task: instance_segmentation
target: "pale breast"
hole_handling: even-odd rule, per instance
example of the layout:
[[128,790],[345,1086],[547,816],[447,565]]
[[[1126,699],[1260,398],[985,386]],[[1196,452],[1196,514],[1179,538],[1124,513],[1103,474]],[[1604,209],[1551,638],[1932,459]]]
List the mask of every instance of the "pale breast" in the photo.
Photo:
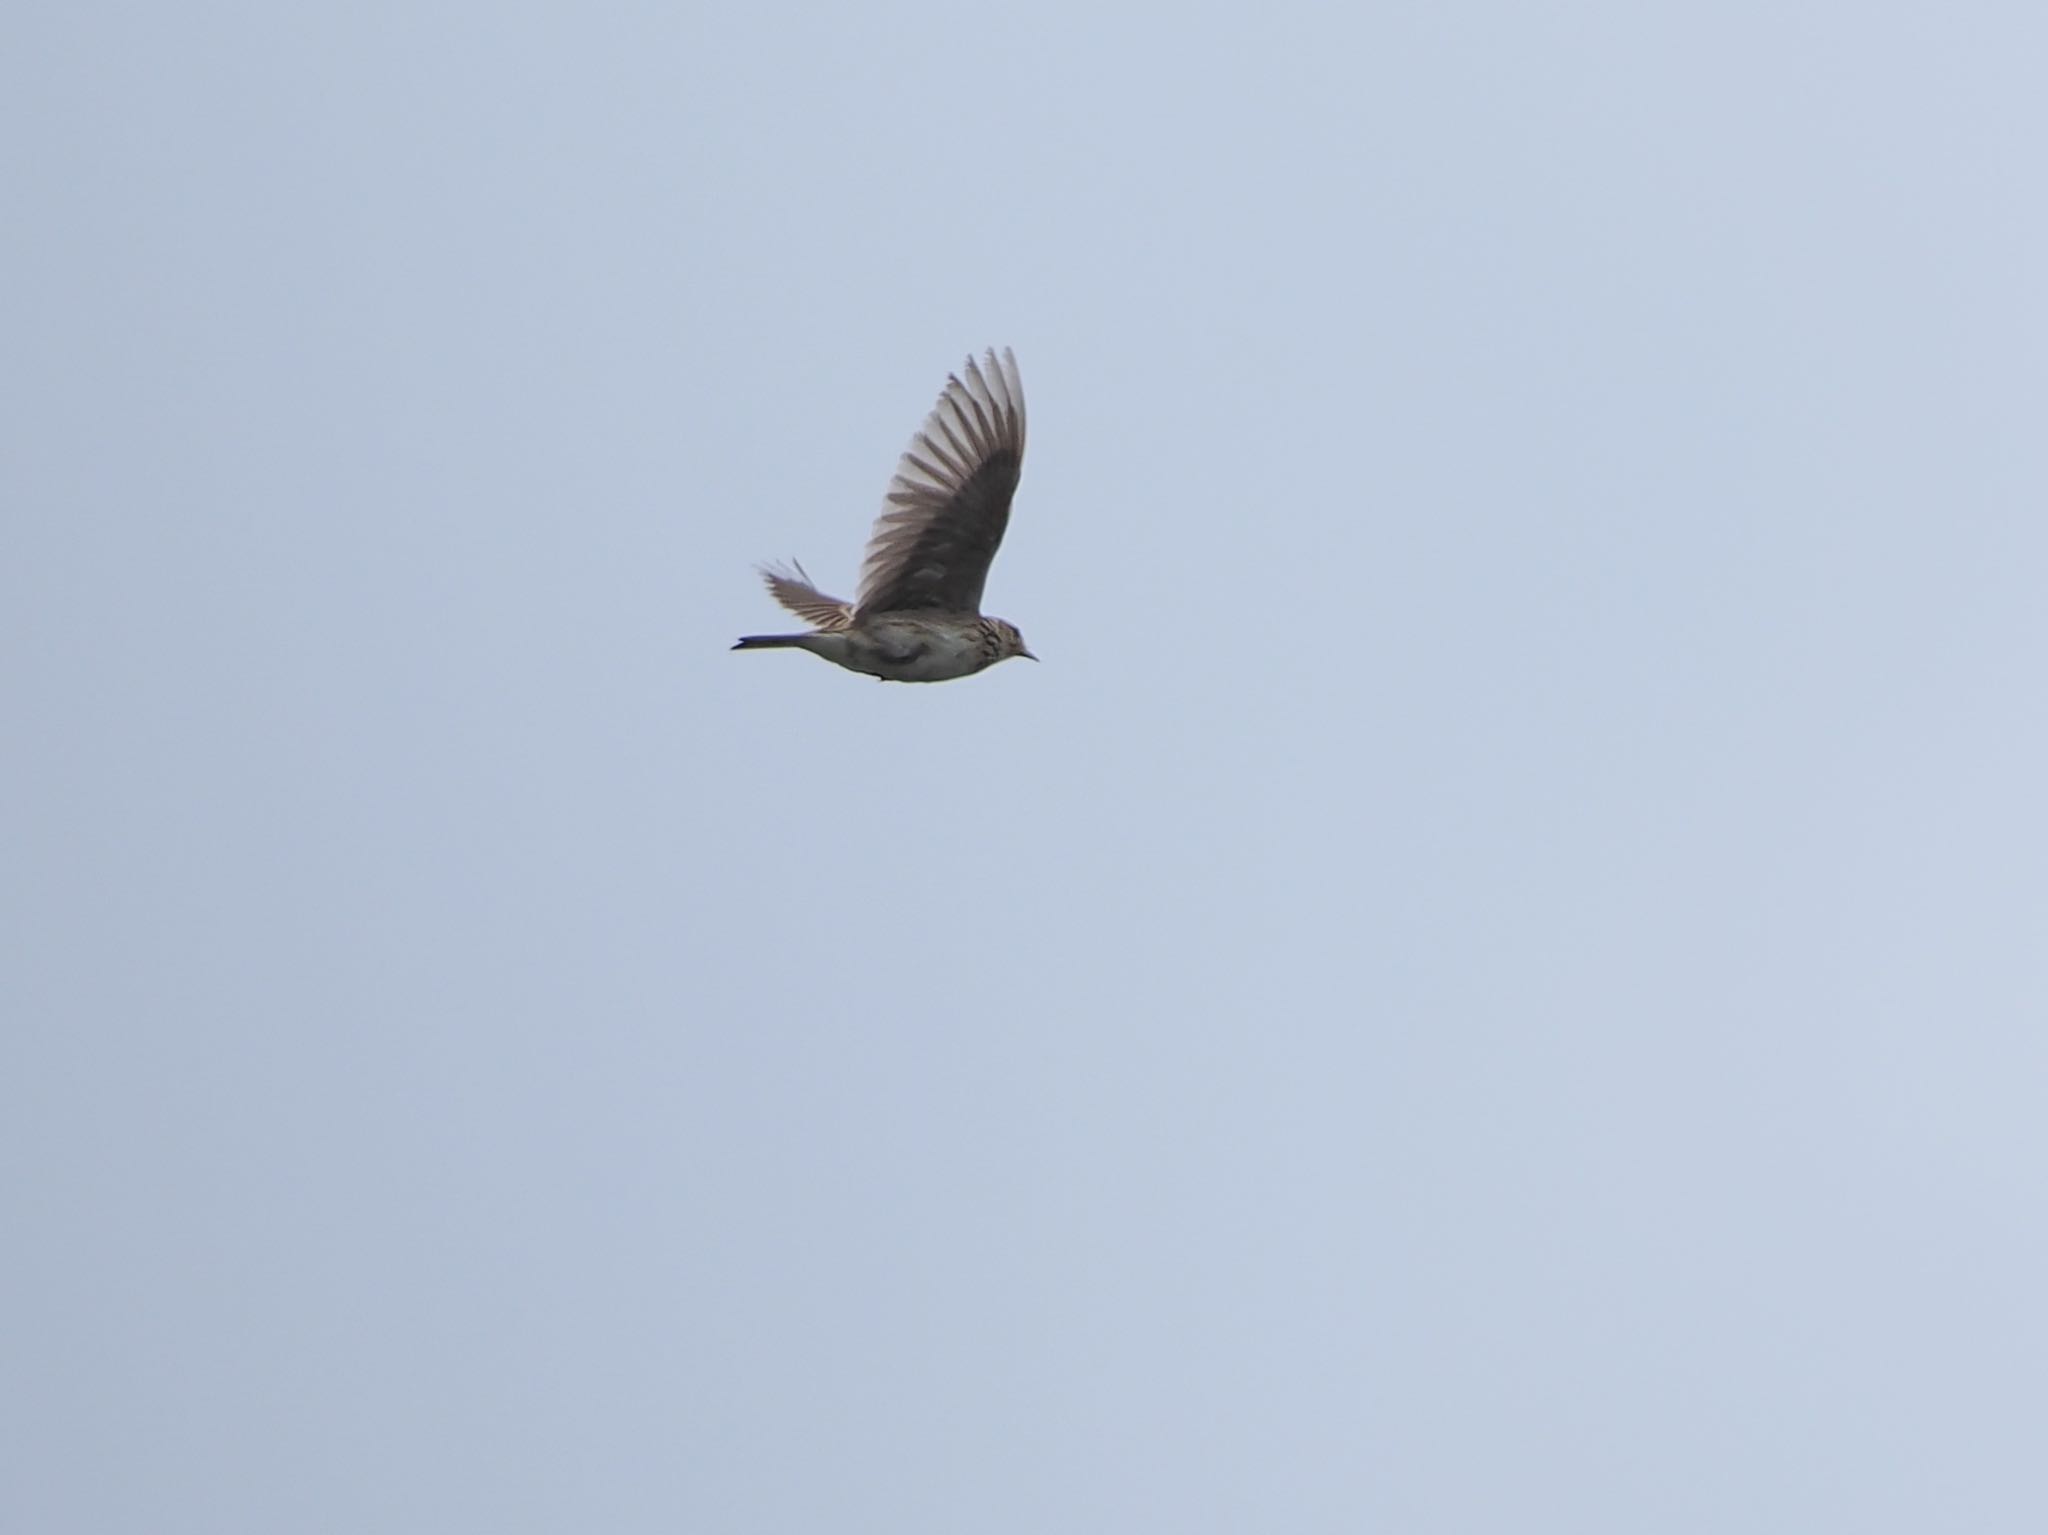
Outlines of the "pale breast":
[[977,624],[954,624],[882,617],[859,626],[849,637],[856,658],[848,662],[856,670],[899,682],[935,682],[960,678],[984,669],[991,659]]

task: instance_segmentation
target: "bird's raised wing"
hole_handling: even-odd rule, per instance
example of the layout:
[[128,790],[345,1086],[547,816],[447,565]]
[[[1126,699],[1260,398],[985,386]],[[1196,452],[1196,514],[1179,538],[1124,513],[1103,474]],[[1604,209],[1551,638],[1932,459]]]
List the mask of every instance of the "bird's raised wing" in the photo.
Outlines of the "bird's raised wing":
[[812,584],[800,565],[793,561],[790,568],[764,564],[761,574],[775,600],[818,630],[834,631],[846,629],[852,622],[852,606],[842,600],[822,594]]
[[951,376],[934,408],[900,460],[864,557],[856,607],[859,616],[902,609],[978,613],[987,572],[1004,534],[1020,472],[1027,430],[1023,394],[1015,358],[1006,348],[1000,359],[990,349],[983,366],[970,357],[961,376]]

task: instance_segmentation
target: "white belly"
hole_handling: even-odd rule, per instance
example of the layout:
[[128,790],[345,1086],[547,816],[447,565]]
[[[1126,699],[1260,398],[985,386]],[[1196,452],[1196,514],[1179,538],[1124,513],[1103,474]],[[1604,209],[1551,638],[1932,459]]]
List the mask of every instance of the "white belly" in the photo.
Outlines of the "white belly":
[[887,619],[875,621],[859,630],[817,636],[819,654],[851,670],[898,682],[937,682],[968,676],[985,668],[991,660],[978,627]]

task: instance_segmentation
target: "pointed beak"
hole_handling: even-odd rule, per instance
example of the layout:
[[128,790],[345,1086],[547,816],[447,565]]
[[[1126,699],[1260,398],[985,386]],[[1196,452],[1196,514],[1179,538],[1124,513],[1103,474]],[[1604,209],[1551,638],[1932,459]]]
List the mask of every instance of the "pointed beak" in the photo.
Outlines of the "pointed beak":
[[1040,659],[1027,649],[1020,648],[1018,654],[1023,658],[1030,659],[1036,662]]

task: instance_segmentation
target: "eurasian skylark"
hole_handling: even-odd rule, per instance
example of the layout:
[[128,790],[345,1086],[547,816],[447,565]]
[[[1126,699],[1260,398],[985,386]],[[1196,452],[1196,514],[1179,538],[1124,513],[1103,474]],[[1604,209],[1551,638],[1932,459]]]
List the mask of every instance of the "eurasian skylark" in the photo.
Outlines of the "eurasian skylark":
[[999,359],[991,348],[982,367],[970,356],[962,376],[950,376],[933,410],[900,459],[863,559],[857,599],[851,603],[818,592],[800,565],[761,568],[774,599],[813,626],[808,633],[743,637],[733,649],[801,648],[848,669],[888,680],[931,683],[971,675],[1012,656],[1032,657],[1014,625],[979,613],[986,575],[1003,537],[1020,472],[1026,432],[1024,400],[1015,358],[1007,348]]

